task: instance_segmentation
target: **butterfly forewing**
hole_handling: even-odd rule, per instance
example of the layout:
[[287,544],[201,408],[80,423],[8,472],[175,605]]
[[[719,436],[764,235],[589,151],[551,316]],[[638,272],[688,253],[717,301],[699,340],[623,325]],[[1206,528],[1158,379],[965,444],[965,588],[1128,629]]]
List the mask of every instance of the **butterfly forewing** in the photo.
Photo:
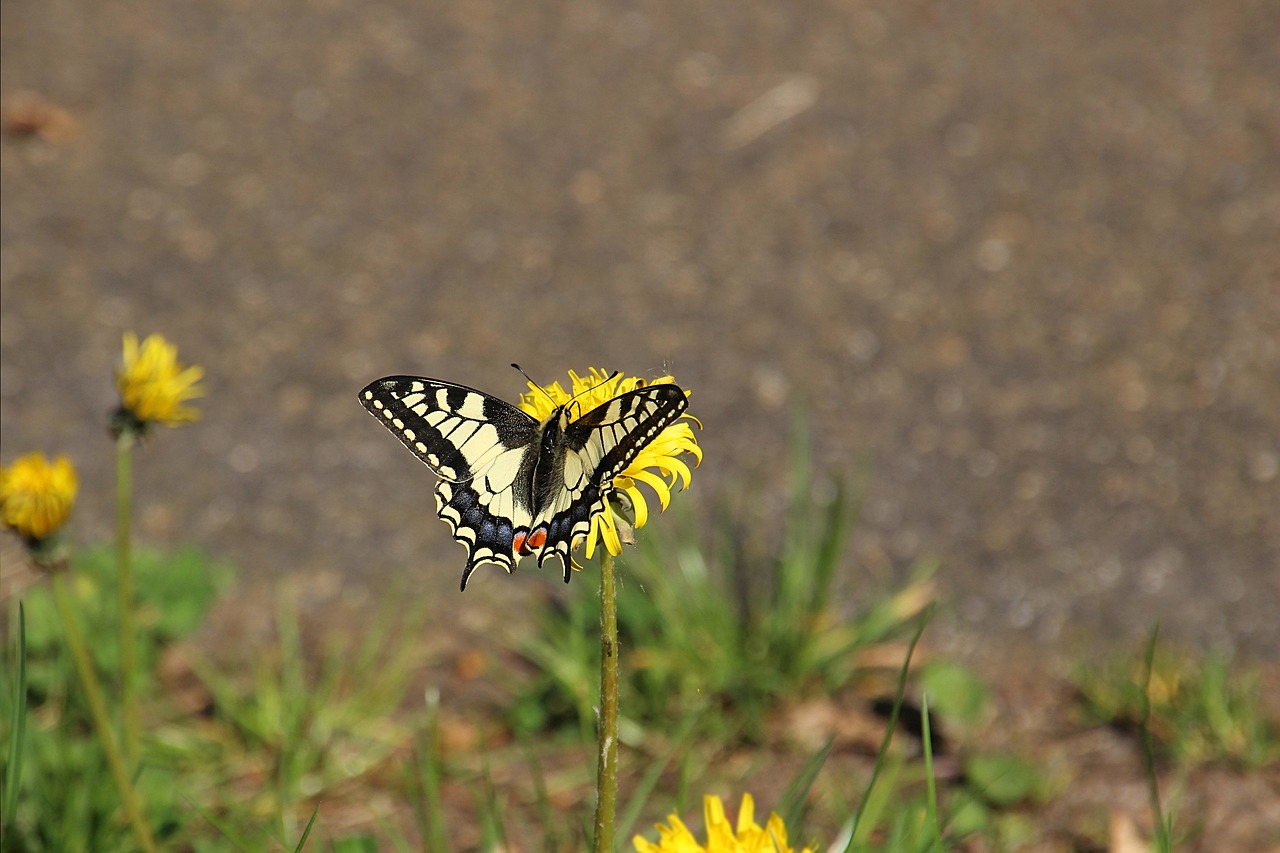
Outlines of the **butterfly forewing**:
[[674,383],[649,386],[620,396],[593,410],[569,425],[566,431],[566,442],[570,450],[577,452],[587,470],[594,470],[595,475],[609,481],[619,475],[658,434],[678,418],[687,409],[687,397]]
[[370,383],[360,394],[361,403],[442,479],[457,482],[469,480],[480,470],[508,451],[520,450],[538,435],[538,422],[517,408],[500,399],[461,385],[412,376],[391,376]]

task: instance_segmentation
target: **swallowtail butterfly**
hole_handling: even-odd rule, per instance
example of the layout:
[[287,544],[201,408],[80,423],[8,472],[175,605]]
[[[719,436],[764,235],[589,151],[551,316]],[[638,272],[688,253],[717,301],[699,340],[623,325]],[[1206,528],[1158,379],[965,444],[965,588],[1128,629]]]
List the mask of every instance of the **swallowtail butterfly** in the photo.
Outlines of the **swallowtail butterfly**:
[[587,412],[572,401],[559,407],[542,423],[504,400],[462,385],[416,376],[389,376],[372,382],[359,393],[361,404],[437,475],[437,511],[469,553],[460,584],[463,590],[477,565],[493,562],[511,573],[520,557],[534,555],[540,566],[553,555],[560,556],[566,583],[570,575],[570,551],[576,540],[588,533],[592,519],[604,511],[615,479],[655,437],[687,409],[686,394],[674,384],[654,384],[625,393]]

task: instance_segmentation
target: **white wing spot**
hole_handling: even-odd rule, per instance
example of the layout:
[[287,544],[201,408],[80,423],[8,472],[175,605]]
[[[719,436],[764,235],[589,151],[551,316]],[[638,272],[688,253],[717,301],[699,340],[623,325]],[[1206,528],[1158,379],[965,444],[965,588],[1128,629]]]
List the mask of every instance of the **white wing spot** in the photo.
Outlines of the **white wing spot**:
[[483,457],[486,451],[501,443],[496,430],[489,424],[476,424],[468,426],[472,427],[468,436],[462,436],[463,430],[459,429],[449,437],[456,439],[455,444],[460,452],[474,465],[476,460]]
[[469,394],[464,400],[462,405],[456,411],[459,415],[473,420],[484,421],[484,397],[478,394]]
[[497,457],[485,470],[484,474],[486,487],[493,492],[501,492],[510,488],[519,472],[524,453],[524,449],[507,450]]
[[441,429],[442,435],[447,438],[461,451],[465,453],[464,446],[480,429],[481,425],[474,422],[460,419],[446,429]]
[[565,484],[575,488],[584,475],[584,472],[581,458],[575,453],[568,453],[565,458],[564,471]]

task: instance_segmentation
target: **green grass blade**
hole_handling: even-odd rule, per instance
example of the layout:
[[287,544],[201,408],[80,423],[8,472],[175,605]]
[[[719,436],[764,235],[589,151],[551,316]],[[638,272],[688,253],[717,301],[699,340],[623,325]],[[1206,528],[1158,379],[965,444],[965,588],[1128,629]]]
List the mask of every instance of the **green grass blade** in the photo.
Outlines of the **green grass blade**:
[[27,684],[27,665],[25,609],[20,601],[18,611],[16,676],[12,704],[13,715],[8,746],[3,812],[3,826],[11,828],[10,832],[4,833],[5,841],[2,848],[9,850],[15,822],[25,743]]
[[807,603],[807,615],[812,617],[826,610],[829,604],[835,570],[844,552],[847,539],[852,527],[849,503],[848,487],[838,479],[834,484],[835,492],[829,504],[823,508],[820,521],[821,526],[815,537],[816,546],[811,573],[810,597]]
[[900,673],[894,703],[886,729],[866,791],[855,813],[849,841],[845,849],[847,853],[852,851],[864,810],[871,793],[876,784],[887,756],[890,743],[894,734],[904,699],[912,655],[931,617],[935,605],[931,604],[922,617],[916,631],[911,640]]
[[823,531],[817,530],[814,521],[819,508],[815,506],[812,442],[806,413],[799,406],[793,421],[790,446],[788,511],[781,558],[774,581],[775,604],[772,615],[781,630],[794,629],[795,624],[812,616],[806,609],[815,580],[817,554],[814,543],[821,543]]
[[482,829],[482,850],[502,850],[509,849],[506,840],[505,819],[493,780],[487,747],[482,746],[481,788],[475,795],[478,801],[477,808]]
[[816,779],[818,774],[831,752],[835,738],[832,734],[826,741],[808,760],[788,786],[776,810],[787,827],[794,827],[800,824],[805,803],[809,792]]
[[231,844],[242,853],[252,853],[260,849],[261,845],[252,845],[244,837],[239,835],[229,826],[193,800],[188,799],[188,804],[208,823],[212,826]]
[[922,698],[922,737],[926,782],[927,803],[925,819],[932,829],[934,850],[938,853],[943,853],[941,819],[938,808],[937,788],[933,765],[932,744],[929,704],[929,697],[926,692]]
[[312,830],[317,819],[320,806],[317,804],[294,850],[294,853],[301,853]]
[[[884,820],[901,820],[905,812],[899,807],[899,782],[905,774],[905,762],[900,756],[888,755],[876,760],[879,775],[874,786],[869,785],[859,810],[850,818],[845,846],[846,853],[850,851],[902,851],[906,849],[902,843],[884,843],[871,847],[867,840],[881,827]],[[841,848],[833,847],[829,850],[836,850]]]
[[414,849],[404,835],[402,831],[385,816],[379,815],[376,819],[378,826],[387,837],[392,848],[398,853],[413,853]]
[[616,837],[624,842],[633,836],[636,824],[642,811],[663,773],[677,755],[687,754],[689,744],[701,716],[701,712],[691,712],[685,717],[666,751],[659,760],[652,762],[628,800],[617,823],[618,829]]
[[1161,853],[1169,853],[1172,849],[1171,825],[1162,808],[1158,780],[1155,768],[1153,738],[1150,728],[1151,706],[1149,693],[1159,632],[1158,622],[1152,630],[1145,649],[1143,681],[1140,697],[1141,716],[1139,722],[1139,729],[1144,772],[1148,786],[1148,793],[1154,819],[1155,829],[1154,848]]
[[420,735],[415,753],[417,758],[416,775],[410,781],[410,787],[415,796],[414,811],[424,849],[445,853],[450,849],[445,829],[445,821],[440,789],[441,770],[438,749],[439,727],[439,691],[433,688],[427,692],[426,700],[427,712],[426,730]]
[[560,838],[560,822],[554,813],[546,785],[546,779],[534,750],[530,733],[517,730],[516,735],[522,753],[526,760],[534,790],[534,800],[543,829],[542,850],[552,853],[563,848]]

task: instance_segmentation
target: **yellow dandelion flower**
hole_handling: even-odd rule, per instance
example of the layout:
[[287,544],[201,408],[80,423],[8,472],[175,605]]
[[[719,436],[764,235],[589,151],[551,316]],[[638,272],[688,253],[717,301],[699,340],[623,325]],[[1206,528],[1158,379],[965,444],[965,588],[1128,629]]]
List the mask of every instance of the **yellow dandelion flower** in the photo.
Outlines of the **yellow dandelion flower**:
[[[738,815],[736,829],[730,824],[720,797],[708,795],[704,799],[704,817],[706,825],[707,839],[705,846],[698,843],[694,835],[675,813],[668,816],[669,825],[658,824],[659,840],[651,842],[638,835],[634,837],[633,844],[637,853],[794,853],[788,844],[786,828],[781,818],[775,813],[771,813],[764,827],[759,826],[754,820],[754,801],[750,794],[744,793]],[[814,853],[810,848],[806,847],[799,853]]]
[[0,516],[5,526],[11,528],[33,546],[52,536],[66,521],[73,507],[78,488],[77,474],[70,461],[64,456],[57,457],[51,464],[42,453],[35,452],[19,458],[11,465],[0,470]]
[[149,335],[140,345],[136,334],[131,332],[124,335],[123,365],[117,374],[117,385],[121,398],[118,427],[141,433],[153,422],[175,427],[198,419],[198,410],[184,403],[203,396],[204,390],[197,384],[203,376],[203,369],[198,366],[184,367],[177,359],[177,347],[158,334]]
[[[590,529],[585,538],[587,559],[592,558],[598,541],[614,556],[621,555],[623,538],[618,529],[619,523],[641,528],[648,522],[649,510],[645,497],[638,487],[639,482],[649,486],[657,496],[662,510],[668,507],[672,489],[678,485],[681,491],[690,486],[691,468],[679,457],[687,453],[695,457],[694,467],[701,463],[702,453],[689,422],[700,425],[694,416],[684,414],[677,422],[668,426],[651,441],[613,482],[614,497],[622,496],[634,516],[633,522],[620,515],[612,500],[606,511],[592,519]],[[636,377],[609,374],[593,366],[585,377],[569,370],[571,389],[566,391],[558,381],[541,387],[530,382],[531,391],[522,395],[519,407],[539,421],[549,418],[557,407],[573,402],[573,413],[577,415],[588,412],[625,393],[653,384],[674,384],[674,378],[668,375],[649,381]]]

